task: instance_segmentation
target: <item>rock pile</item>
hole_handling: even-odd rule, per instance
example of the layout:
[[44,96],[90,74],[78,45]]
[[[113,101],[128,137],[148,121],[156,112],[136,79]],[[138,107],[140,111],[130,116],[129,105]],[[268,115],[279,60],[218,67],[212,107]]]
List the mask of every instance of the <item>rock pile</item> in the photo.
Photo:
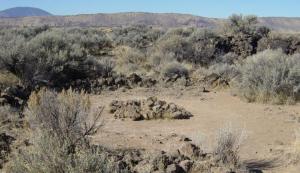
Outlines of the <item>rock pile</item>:
[[85,90],[85,91],[97,94],[101,92],[103,90],[115,90],[119,88],[126,87],[124,88],[144,87],[149,88],[154,86],[157,82],[157,81],[151,78],[146,77],[142,77],[134,73],[128,76],[120,75],[115,74],[109,77],[105,77],[97,79],[89,80],[91,79],[79,79],[70,83],[66,83],[64,87],[62,88],[67,88],[71,87],[75,89],[81,90]]
[[2,91],[1,90],[0,99],[0,106],[9,105],[13,107],[20,107],[24,104],[28,97],[30,93],[26,91],[26,89],[24,87],[20,86],[11,86],[13,87],[9,87]]
[[11,151],[11,145],[15,139],[16,138],[14,138],[10,136],[5,133],[1,133],[0,136],[0,167],[1,169],[4,163],[5,161],[6,163],[6,158],[9,152],[10,153]]
[[[150,152],[145,150],[139,149],[115,150],[110,150],[106,148],[99,146],[95,146],[100,153],[109,157],[109,160],[114,160],[113,164],[116,164],[116,169],[119,173],[125,170],[129,172],[146,173],[154,172],[177,173],[184,173],[191,172],[193,168],[194,164],[194,159],[199,161],[203,161],[207,159],[206,156],[202,156],[196,157],[198,154],[204,152],[198,147],[193,145],[186,141],[186,145],[178,150],[178,153],[168,153],[164,151],[152,151]],[[187,153],[195,157],[191,158],[184,155]],[[185,151],[183,155],[181,152],[181,151]]]
[[177,75],[172,75],[174,76],[166,77],[162,78],[162,83],[163,81],[164,86],[179,86],[177,85],[188,87],[186,86],[191,86],[192,84],[192,82],[190,78],[188,77],[181,77]]
[[116,119],[124,119],[128,118],[133,120],[136,121],[141,120],[162,119],[188,119],[193,116],[192,115],[191,113],[173,103],[167,103],[164,101],[159,100],[155,97],[149,97],[149,98],[142,100],[138,100],[118,101],[116,100],[111,102],[110,107],[110,113],[113,113]]
[[168,153],[164,151],[148,151],[141,149],[122,149],[112,150],[98,146],[92,146],[98,152],[112,162],[109,164],[114,168],[115,172],[124,172],[147,173],[182,173],[201,172],[205,173],[210,172],[228,172],[232,173],[249,172],[261,172],[261,170],[255,169],[255,170],[236,167],[237,168],[232,168],[227,165],[222,164],[217,162],[213,154],[205,153],[202,149],[197,146],[192,144],[189,142],[185,142],[185,144],[178,148],[178,153]]
[[257,51],[263,51],[267,49],[271,49],[275,50],[278,49],[282,49],[284,53],[289,54],[291,54],[300,53],[300,42],[299,38],[295,37],[288,37],[286,38],[278,37],[274,36],[276,37],[267,37],[262,39],[258,42],[258,46]]

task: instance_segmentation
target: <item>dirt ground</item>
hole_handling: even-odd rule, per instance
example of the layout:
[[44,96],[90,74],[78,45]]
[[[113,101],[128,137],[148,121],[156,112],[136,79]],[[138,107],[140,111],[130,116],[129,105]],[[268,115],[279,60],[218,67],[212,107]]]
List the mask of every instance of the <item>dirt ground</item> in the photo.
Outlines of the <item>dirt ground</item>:
[[[219,129],[229,126],[243,131],[246,136],[241,148],[241,160],[258,159],[267,159],[276,157],[280,157],[283,165],[264,172],[283,172],[300,173],[300,165],[292,165],[287,166],[284,164],[289,158],[285,156],[293,149],[292,147],[295,140],[295,129],[300,127],[300,104],[294,105],[272,105],[257,103],[248,103],[232,95],[229,90],[213,91],[207,93],[203,93],[201,88],[195,88],[175,89],[170,88],[158,89],[159,88],[151,89],[140,88],[124,91],[104,92],[100,95],[95,95],[91,96],[92,102],[95,106],[105,106],[103,118],[105,125],[93,138],[94,143],[100,144],[112,148],[141,148],[149,150],[163,150],[171,152],[175,150],[181,145],[183,136],[190,138],[196,144],[201,146],[206,152],[211,152],[215,144],[215,140]],[[108,105],[113,100],[141,99],[156,95],[159,99],[171,102],[183,107],[194,115],[191,119],[185,120],[155,120],[135,121],[114,119],[113,115],[108,112]]]

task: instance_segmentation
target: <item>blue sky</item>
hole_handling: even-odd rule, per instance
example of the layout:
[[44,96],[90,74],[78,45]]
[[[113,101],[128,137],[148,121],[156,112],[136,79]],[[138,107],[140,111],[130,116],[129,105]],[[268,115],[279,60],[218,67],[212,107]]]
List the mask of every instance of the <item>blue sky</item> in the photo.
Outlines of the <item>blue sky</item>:
[[103,13],[126,12],[165,12],[184,13],[197,15],[211,17],[220,17],[225,18],[234,13],[243,14],[254,14],[258,16],[275,16],[296,17],[300,17],[300,0],[0,0],[0,10],[18,6],[35,7],[43,9],[53,14],[60,15],[91,13]]

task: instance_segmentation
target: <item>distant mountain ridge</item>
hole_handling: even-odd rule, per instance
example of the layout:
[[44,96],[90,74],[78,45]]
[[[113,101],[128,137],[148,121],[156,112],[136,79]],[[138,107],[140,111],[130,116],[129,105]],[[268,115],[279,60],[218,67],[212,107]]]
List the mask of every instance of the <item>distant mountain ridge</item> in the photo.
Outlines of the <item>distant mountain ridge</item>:
[[28,7],[14,7],[16,8],[11,8],[1,11],[0,12],[0,17],[7,18],[25,17],[32,16],[49,16],[53,15],[48,12],[38,8]]
[[[0,18],[0,27],[7,27],[30,26],[41,26],[46,25],[60,27],[114,27],[118,26],[141,25],[145,25],[157,27],[171,28],[172,27],[191,27],[212,28],[216,28],[222,26],[227,20],[225,19],[211,18],[192,15],[188,14],[168,13],[157,13],[135,12],[125,12],[121,13],[115,13],[107,14],[103,13],[93,14],[67,15],[69,16],[55,16],[47,15],[47,13],[41,14],[41,16],[35,16],[11,18]],[[260,24],[266,26],[278,31],[287,31],[300,32],[300,18],[278,17],[263,17],[258,19]],[[1,11],[0,14],[1,17]]]

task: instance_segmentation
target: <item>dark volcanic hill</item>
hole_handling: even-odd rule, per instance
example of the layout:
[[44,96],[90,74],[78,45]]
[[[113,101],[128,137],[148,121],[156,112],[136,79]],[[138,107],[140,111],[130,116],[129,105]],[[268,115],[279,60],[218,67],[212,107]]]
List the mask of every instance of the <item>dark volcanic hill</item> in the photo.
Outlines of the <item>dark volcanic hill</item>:
[[[45,25],[61,27],[92,27],[90,26],[99,27],[113,27],[117,26],[140,25],[147,25],[151,26],[168,28],[175,27],[193,27],[212,28],[216,28],[221,26],[227,21],[224,19],[210,18],[186,14],[168,13],[148,13],[138,12],[116,13],[106,14],[102,13],[96,14],[84,14],[80,15],[60,16],[50,16],[47,12],[42,16],[25,17],[11,18],[0,18],[0,27],[7,27],[30,26],[40,26]],[[287,31],[300,32],[300,18],[274,17],[264,17],[259,19],[260,25],[266,26],[278,31]],[[0,14],[1,17],[1,11]]]
[[37,8],[27,7],[14,7],[16,8],[5,9],[7,10],[0,11],[0,17],[9,18],[23,17],[34,16],[51,16],[52,14],[43,10]]

